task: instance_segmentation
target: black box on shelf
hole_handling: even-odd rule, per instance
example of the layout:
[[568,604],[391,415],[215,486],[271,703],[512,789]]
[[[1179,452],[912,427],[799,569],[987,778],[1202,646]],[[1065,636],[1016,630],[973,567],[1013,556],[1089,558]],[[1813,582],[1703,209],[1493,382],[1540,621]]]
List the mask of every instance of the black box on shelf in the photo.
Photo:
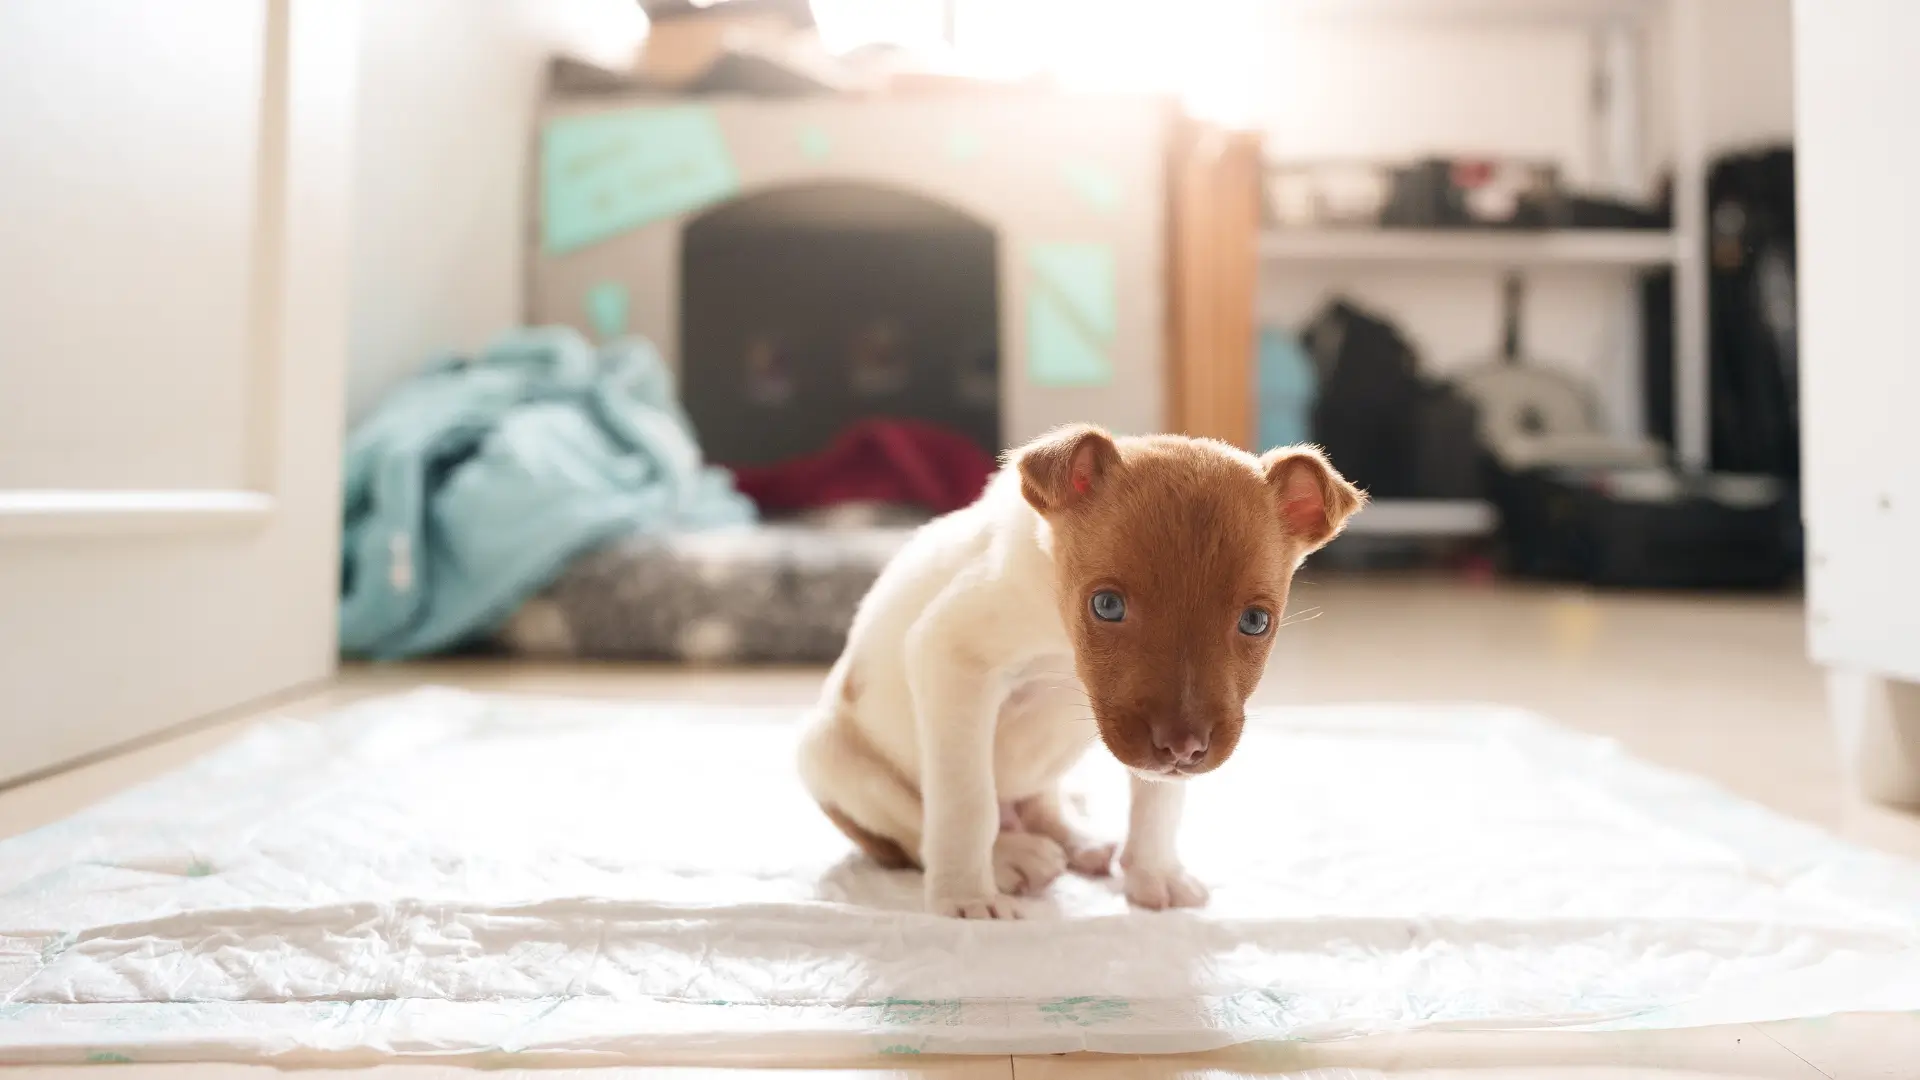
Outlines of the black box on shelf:
[[1796,537],[1799,506],[1792,490],[1772,477],[1718,474],[1690,478],[1665,470],[1542,469],[1496,474],[1493,483],[1509,570],[1517,575],[1617,587],[1664,588],[1777,588],[1793,580],[1801,566]]
[[1655,207],[1584,193],[1567,187],[1554,164],[1529,160],[1462,156],[1428,158],[1411,162],[1285,162],[1269,165],[1267,177],[1267,213],[1272,223],[1284,228],[1500,229],[1655,229],[1669,226],[1670,215]]

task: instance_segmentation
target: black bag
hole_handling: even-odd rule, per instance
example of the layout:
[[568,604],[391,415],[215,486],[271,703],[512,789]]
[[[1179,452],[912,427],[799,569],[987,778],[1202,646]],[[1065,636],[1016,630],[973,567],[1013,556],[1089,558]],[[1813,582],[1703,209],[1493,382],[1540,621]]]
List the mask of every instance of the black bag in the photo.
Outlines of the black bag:
[[1420,377],[1417,356],[1395,325],[1344,300],[1333,301],[1304,328],[1301,337],[1315,365],[1319,389],[1312,418],[1312,434],[1343,474],[1376,498],[1471,498],[1480,495],[1473,411],[1450,387]]
[[[1795,483],[1799,473],[1799,438],[1796,312],[1797,253],[1792,150],[1785,148],[1720,158],[1709,173],[1709,290],[1710,466],[1719,472],[1768,474]],[[1671,444],[1674,439],[1672,273],[1660,270],[1643,278],[1644,402],[1649,433]]]
[[1474,405],[1448,383],[1423,382],[1416,411],[1411,483],[1417,497],[1460,500],[1484,498],[1486,491],[1477,435],[1477,414]]
[[1788,148],[1723,158],[1710,172],[1709,183],[1712,464],[1716,470],[1794,478],[1799,473],[1796,304],[1797,260],[1793,153]]

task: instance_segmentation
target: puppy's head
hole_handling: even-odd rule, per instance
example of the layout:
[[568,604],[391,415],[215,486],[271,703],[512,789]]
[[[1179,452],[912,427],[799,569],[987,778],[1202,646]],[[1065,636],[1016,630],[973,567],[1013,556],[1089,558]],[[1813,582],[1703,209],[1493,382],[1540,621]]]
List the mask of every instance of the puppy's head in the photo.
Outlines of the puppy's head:
[[1014,453],[1023,495],[1049,525],[1058,601],[1102,740],[1117,759],[1141,775],[1172,778],[1211,771],[1232,754],[1244,724],[1244,705],[1263,671],[1298,563],[1337,534],[1366,497],[1337,473],[1315,447],[1279,448],[1258,458],[1215,441],[1172,436],[1116,439],[1091,426],[1057,429]]

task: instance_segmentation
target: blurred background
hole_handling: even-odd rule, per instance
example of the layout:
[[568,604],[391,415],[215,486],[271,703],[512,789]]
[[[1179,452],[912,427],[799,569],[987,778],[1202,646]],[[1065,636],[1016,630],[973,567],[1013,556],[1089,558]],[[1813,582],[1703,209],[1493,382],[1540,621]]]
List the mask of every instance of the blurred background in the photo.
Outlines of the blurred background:
[[[717,650],[723,658],[829,660],[862,575],[885,556],[887,529],[968,501],[998,453],[1064,421],[1213,435],[1252,449],[1315,440],[1376,500],[1317,566],[1363,572],[1420,568],[1477,580],[1498,574],[1609,586],[1766,589],[1789,587],[1800,568],[1790,14],[1787,0],[1464,2],[1213,0],[1198,4],[896,0],[633,2],[374,5],[362,32],[349,419],[362,422],[439,350],[482,350],[509,326],[568,325],[594,343],[643,336],[671,371],[703,458],[729,467],[761,519],[846,530],[844,545],[786,531],[741,558],[838,566],[845,581],[801,604],[823,619],[778,652]],[[670,540],[589,558],[493,639],[511,649],[561,655],[678,656],[727,643],[701,628],[711,600],[678,598],[678,624],[579,611]],[[629,179],[648,190],[593,210]]]
[[[1826,691],[1806,649],[1802,531],[1795,53],[1809,55],[1788,0],[508,0],[160,5],[132,0],[0,4],[0,281],[6,345],[0,428],[7,711],[56,718],[15,739],[1,773],[17,776],[333,673],[339,658],[790,666],[807,685],[837,653],[859,597],[914,524],[974,499],[1002,452],[1064,422],[1211,436],[1251,449],[1314,441],[1375,500],[1307,570],[1271,692],[1284,697],[1483,697],[1611,724],[1620,716],[1733,715],[1777,707],[1792,730],[1765,761],[1834,761],[1821,725]],[[1820,659],[1885,674],[1904,670],[1871,580],[1897,561],[1862,557],[1812,624],[1854,627]],[[1832,349],[1823,369],[1866,402],[1888,372],[1846,365],[1869,350]],[[1864,472],[1855,485],[1863,523],[1901,500]],[[1702,764],[1718,730],[1688,729],[1685,763]],[[1892,309],[1858,288],[1833,302]],[[1829,32],[1857,43],[1866,15]]]

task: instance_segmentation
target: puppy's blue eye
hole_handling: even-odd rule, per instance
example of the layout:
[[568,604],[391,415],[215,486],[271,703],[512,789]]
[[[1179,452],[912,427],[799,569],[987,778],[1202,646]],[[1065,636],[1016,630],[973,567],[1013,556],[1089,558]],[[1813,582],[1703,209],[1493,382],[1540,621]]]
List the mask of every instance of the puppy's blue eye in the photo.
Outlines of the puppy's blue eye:
[[1104,621],[1119,622],[1124,618],[1126,610],[1125,602],[1119,593],[1111,590],[1102,590],[1092,595],[1090,603],[1091,610],[1096,617]]
[[1249,636],[1259,636],[1267,632],[1271,624],[1271,615],[1267,610],[1256,607],[1249,607],[1242,612],[1238,622],[1238,628],[1240,632]]

